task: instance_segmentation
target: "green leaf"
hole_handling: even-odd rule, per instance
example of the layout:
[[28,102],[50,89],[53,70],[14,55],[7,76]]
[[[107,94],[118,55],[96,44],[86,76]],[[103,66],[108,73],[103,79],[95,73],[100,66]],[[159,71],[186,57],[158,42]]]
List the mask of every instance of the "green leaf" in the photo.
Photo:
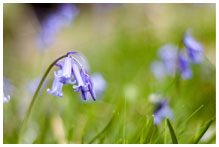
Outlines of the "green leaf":
[[169,128],[169,132],[170,132],[173,144],[178,144],[178,141],[173,128],[169,119],[168,117],[167,119],[167,123]]
[[194,144],[197,144],[203,136],[207,131],[211,124],[212,124],[213,120],[210,120],[205,126],[204,128],[200,133],[197,138],[196,140],[195,138]]

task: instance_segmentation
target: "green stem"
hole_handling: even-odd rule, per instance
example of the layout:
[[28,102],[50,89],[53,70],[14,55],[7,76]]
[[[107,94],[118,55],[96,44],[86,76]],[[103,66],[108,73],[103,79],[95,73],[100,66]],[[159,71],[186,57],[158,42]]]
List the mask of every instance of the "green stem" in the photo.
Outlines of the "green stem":
[[32,110],[34,104],[41,88],[47,76],[52,68],[56,63],[58,61],[63,58],[67,57],[67,55],[64,55],[60,57],[53,62],[52,63],[48,68],[42,78],[39,85],[38,86],[36,91],[35,92],[31,102],[28,109],[26,114],[22,125],[20,131],[18,138],[18,143],[21,143],[21,139],[23,135],[24,131],[26,125]]

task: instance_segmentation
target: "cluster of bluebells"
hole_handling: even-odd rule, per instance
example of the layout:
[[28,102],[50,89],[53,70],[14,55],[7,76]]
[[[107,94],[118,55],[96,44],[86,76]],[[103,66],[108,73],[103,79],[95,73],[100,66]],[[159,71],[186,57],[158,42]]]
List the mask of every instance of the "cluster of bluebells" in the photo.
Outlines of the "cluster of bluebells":
[[188,31],[184,34],[183,42],[186,48],[187,49],[184,49],[178,50],[176,46],[171,44],[168,44],[164,46],[159,49],[158,54],[160,60],[154,61],[151,65],[151,70],[156,78],[158,79],[162,79],[166,77],[167,76],[175,76],[176,72],[180,73],[182,79],[189,79],[191,78],[193,74],[191,68],[192,65],[201,63],[203,61],[204,51],[203,46],[192,37],[190,32]]
[[168,103],[167,99],[163,99],[161,95],[157,94],[152,94],[149,96],[149,100],[155,105],[154,114],[154,124],[158,125],[161,124],[162,120],[166,118],[168,118],[172,119],[173,117],[173,112],[169,106]]
[[67,84],[71,84],[73,86],[74,92],[81,92],[81,93],[83,100],[87,100],[87,93],[90,93],[91,96],[94,101],[96,100],[96,96],[94,91],[93,84],[90,77],[87,72],[85,68],[78,60],[78,59],[73,56],[78,54],[74,52],[70,52],[64,60],[64,62],[56,63],[56,65],[59,69],[59,70],[54,72],[54,80],[52,85],[52,89],[47,89],[47,92],[55,96],[61,97],[63,96],[62,87]]
[[42,23],[40,33],[38,38],[37,39],[37,45],[41,48],[39,49],[43,49],[49,46],[53,40],[56,34],[64,28],[70,25],[73,20],[78,16],[79,12],[79,10],[75,5],[71,4],[61,4],[57,11],[52,13],[49,15],[47,17]]

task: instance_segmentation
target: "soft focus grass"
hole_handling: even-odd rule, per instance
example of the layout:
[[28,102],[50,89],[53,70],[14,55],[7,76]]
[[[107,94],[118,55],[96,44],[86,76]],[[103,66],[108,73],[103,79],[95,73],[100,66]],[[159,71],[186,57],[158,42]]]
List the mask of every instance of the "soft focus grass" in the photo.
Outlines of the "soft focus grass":
[[[28,106],[33,95],[28,91],[26,83],[44,73],[51,62],[68,51],[78,51],[84,54],[88,59],[91,69],[90,73],[95,72],[100,72],[107,82],[107,88],[102,99],[99,99],[95,102],[84,102],[78,93],[74,93],[71,86],[63,86],[64,95],[62,99],[46,94],[46,88],[51,87],[54,73],[49,74],[48,82],[35,104],[24,137],[24,143],[172,143],[172,136],[168,127],[169,123],[164,120],[160,126],[151,125],[154,106],[148,100],[149,94],[160,92],[169,98],[170,105],[174,112],[174,117],[170,122],[179,143],[195,143],[211,120],[216,118],[216,64],[215,59],[216,47],[216,20],[215,5],[210,4],[116,4],[109,7],[102,6],[101,13],[92,4],[79,4],[80,13],[73,24],[56,35],[56,39],[46,51],[40,53],[35,44],[35,39],[39,26],[28,4],[4,4],[4,56],[3,60],[4,76],[12,81],[14,88],[10,103],[4,105],[3,125],[4,129],[4,143],[17,143],[19,130]],[[182,39],[183,32],[188,28],[193,29],[195,38],[204,44],[206,60],[193,68],[194,74],[193,78],[189,80],[181,80],[178,89],[174,83],[165,91],[175,78],[168,78],[164,81],[156,80],[149,68],[152,61],[157,59],[157,49],[167,43],[179,44]],[[215,120],[199,143],[215,143],[216,137]],[[188,118],[187,123],[181,123]],[[200,111],[198,108],[203,105]],[[197,113],[193,114],[198,109]]]

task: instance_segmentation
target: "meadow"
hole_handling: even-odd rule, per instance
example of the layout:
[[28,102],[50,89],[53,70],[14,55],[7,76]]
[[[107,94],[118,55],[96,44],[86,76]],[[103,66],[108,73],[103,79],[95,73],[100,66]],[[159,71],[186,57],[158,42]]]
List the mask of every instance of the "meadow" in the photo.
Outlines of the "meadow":
[[[78,144],[88,144],[92,143],[105,144],[169,144],[173,143],[186,144],[194,143],[215,144],[216,140],[216,4],[67,4],[61,12],[62,4],[10,4],[4,3],[3,8],[3,77],[4,96],[9,101],[4,101],[3,108],[3,144],[25,143],[34,144],[59,144],[63,143]],[[34,102],[27,123],[23,123],[32,99],[41,79],[48,68],[56,59],[67,54],[69,52],[79,52],[82,56],[81,64],[86,67],[88,74],[93,81],[96,98],[95,102],[88,92],[87,100],[83,100],[80,92],[75,92],[71,84],[64,85],[62,89],[63,94],[62,98],[53,95],[48,92],[52,87],[55,72],[60,68],[54,65],[44,81]],[[178,59],[174,64],[177,70],[170,74],[167,67],[153,68],[153,62],[157,61],[163,65],[159,50],[166,45],[173,45],[177,54],[182,50],[189,50],[184,41],[186,32],[191,32],[193,38],[203,46],[203,52],[202,60],[197,64],[190,61],[185,66],[190,68],[183,78],[182,69],[178,67]]]

